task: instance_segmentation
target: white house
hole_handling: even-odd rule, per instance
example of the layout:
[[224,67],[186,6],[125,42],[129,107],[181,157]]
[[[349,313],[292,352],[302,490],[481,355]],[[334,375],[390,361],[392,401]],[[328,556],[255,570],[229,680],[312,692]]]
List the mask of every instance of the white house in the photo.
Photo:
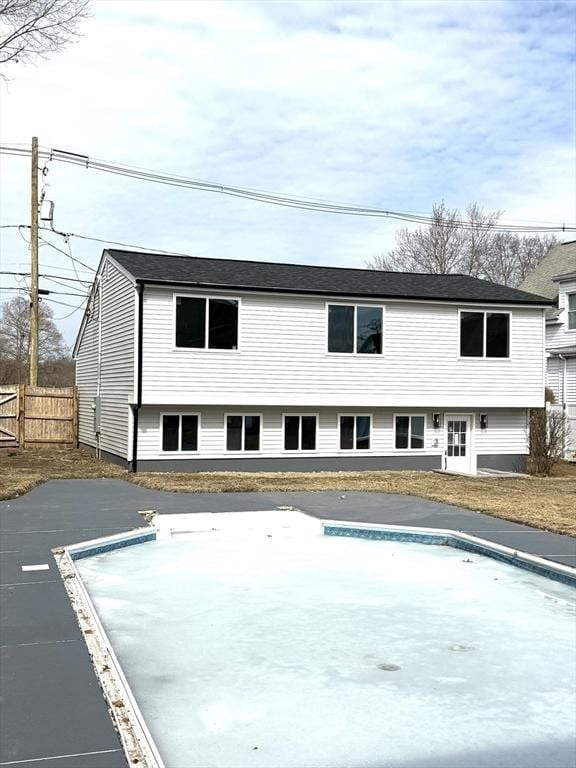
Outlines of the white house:
[[547,312],[546,327],[547,385],[553,394],[555,403],[566,415],[568,428],[566,436],[565,455],[566,459],[576,459],[576,240],[553,246],[534,271],[526,279],[520,287],[527,291],[533,291],[554,300],[555,307]]
[[544,406],[544,314],[551,300],[463,275],[432,275],[173,256],[105,250],[76,342],[80,442],[107,459],[141,470],[283,470],[437,468],[473,473],[479,468],[523,469],[528,451],[527,409]]

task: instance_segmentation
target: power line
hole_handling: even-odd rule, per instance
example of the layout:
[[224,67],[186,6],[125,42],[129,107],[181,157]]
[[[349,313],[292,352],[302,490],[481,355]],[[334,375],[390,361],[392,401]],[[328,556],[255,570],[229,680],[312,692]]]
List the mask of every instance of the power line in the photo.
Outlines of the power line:
[[[69,282],[79,282],[83,284],[84,281],[73,278],[68,277],[59,275],[53,275],[46,273],[39,273],[39,276],[47,279],[56,278],[59,280]],[[0,271],[0,275],[7,275],[25,277],[30,277],[30,272],[4,271]]]
[[[77,297],[82,298],[87,298],[87,294],[68,292],[56,291],[50,290],[48,295],[61,295]],[[1,291],[19,291],[29,293],[29,289],[25,287],[8,286],[0,288]],[[40,293],[43,297],[47,296],[42,291],[40,288]]]
[[[263,192],[253,189],[210,182],[185,177],[91,158],[87,155],[69,152],[64,150],[40,150],[40,156],[50,160],[147,182],[202,191],[247,199],[252,201],[290,208],[343,215],[385,218],[419,224],[429,225],[435,223],[441,226],[457,226],[463,229],[489,229],[493,231],[500,231],[524,233],[576,231],[576,226],[562,224],[548,226],[509,224],[475,225],[470,222],[462,220],[444,222],[435,220],[432,216],[368,206],[349,205],[341,203],[332,203],[310,198]],[[1,145],[0,154],[28,157],[30,153],[30,149],[9,145]]]

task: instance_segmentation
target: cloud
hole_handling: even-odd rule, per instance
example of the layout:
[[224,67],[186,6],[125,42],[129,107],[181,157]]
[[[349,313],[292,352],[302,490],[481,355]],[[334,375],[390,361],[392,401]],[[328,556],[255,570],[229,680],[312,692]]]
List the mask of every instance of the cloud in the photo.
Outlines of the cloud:
[[[575,122],[574,7],[571,3],[525,2],[259,2],[107,2],[99,0],[81,42],[33,68],[15,69],[0,95],[0,129],[3,140],[26,141],[36,133],[44,145],[65,148],[103,158],[210,180],[331,200],[424,212],[441,199],[461,208],[474,199],[492,209],[504,208],[508,217],[567,221],[574,219],[576,179],[574,164]],[[392,245],[396,223],[273,208],[220,196],[168,188],[51,164],[48,193],[55,200],[57,225],[65,230],[200,255],[356,266]],[[6,160],[0,190],[2,223],[28,220],[28,166],[23,160]],[[26,262],[25,246],[15,233],[2,235],[2,260]],[[72,243],[81,259],[95,265],[101,252],[98,244]],[[52,250],[48,265],[71,267]],[[69,338],[77,323],[78,313],[64,327]]]

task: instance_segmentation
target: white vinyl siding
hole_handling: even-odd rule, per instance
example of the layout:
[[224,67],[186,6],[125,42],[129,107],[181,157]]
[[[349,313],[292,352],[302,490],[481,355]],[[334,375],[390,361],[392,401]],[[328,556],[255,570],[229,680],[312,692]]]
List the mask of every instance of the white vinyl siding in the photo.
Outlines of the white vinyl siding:
[[75,374],[78,391],[78,436],[79,442],[96,448],[96,436],[94,430],[94,401],[97,391],[98,367],[98,299],[96,295],[94,300],[89,306],[89,312],[80,344],[77,351],[76,360]]
[[[101,298],[95,297],[93,309],[87,321],[77,355],[77,378],[79,402],[79,441],[97,447],[97,440],[94,431],[94,402],[98,389],[98,375],[100,378],[100,401],[101,405],[100,428],[100,449],[124,458],[129,458],[130,425],[131,421],[129,404],[133,396],[134,384],[134,339],[135,299],[134,286],[128,278],[107,259],[102,265],[100,286]],[[100,372],[98,372],[99,312],[101,310],[101,353]]]
[[546,386],[551,390],[554,395],[555,403],[560,405],[563,401],[563,378],[564,362],[557,357],[549,357],[546,362],[547,366],[546,375]]
[[382,355],[331,355],[326,352],[326,304],[330,301],[319,297],[244,294],[241,298],[240,321],[242,331],[241,352],[210,350],[210,354],[173,348],[173,290],[147,286],[144,296],[143,403],[162,403],[168,406],[222,404],[257,407],[269,405],[306,409],[317,406],[333,406],[348,410],[374,408],[385,402],[400,408],[426,407],[430,403],[449,409],[475,408],[480,401],[487,407],[541,407],[544,386],[541,309],[523,308],[511,309],[510,359],[460,359],[458,309],[476,309],[471,307],[411,302],[387,302],[384,320],[385,349]]
[[130,411],[129,403],[133,397],[134,383],[134,346],[135,294],[134,287],[128,278],[115,267],[112,263],[108,263],[102,283],[102,352],[101,375],[101,437],[100,448],[128,459]]
[[[361,415],[372,415],[370,451],[340,451],[339,419],[341,412],[336,409],[323,407],[314,409],[318,416],[316,440],[316,450],[303,455],[323,457],[348,455],[363,456],[394,456],[400,453],[412,455],[443,455],[445,438],[444,413],[438,409],[422,410],[410,410],[411,415],[424,415],[426,419],[425,444],[424,449],[398,452],[394,447],[394,409],[376,408],[369,412],[363,410]],[[257,410],[261,417],[260,452],[229,452],[225,451],[226,437],[225,418],[228,413],[226,406],[184,407],[177,408],[179,414],[200,412],[199,451],[193,456],[199,458],[224,458],[233,456],[285,457],[283,418],[286,412],[281,408],[265,407]],[[475,450],[480,454],[523,454],[528,453],[527,414],[525,409],[495,410],[484,408],[472,411],[475,423]],[[142,460],[174,458],[174,454],[163,454],[160,449],[160,412],[165,410],[159,406],[143,406],[139,416],[139,429],[138,458]],[[488,429],[484,431],[478,429],[480,411],[488,414]],[[436,431],[432,425],[432,411],[441,412],[441,426]],[[255,409],[235,409],[234,414],[255,414]]]

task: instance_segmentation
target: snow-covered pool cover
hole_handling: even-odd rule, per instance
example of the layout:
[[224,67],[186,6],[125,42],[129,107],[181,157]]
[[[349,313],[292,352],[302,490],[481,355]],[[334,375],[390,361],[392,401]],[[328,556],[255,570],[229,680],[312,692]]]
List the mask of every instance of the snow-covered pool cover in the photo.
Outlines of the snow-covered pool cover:
[[203,530],[78,560],[77,566],[163,759],[169,768],[321,768],[572,768],[575,764],[576,613],[573,588],[486,558],[446,547],[397,542],[322,537],[319,524],[293,512],[290,527],[260,525],[240,514],[196,517]]

